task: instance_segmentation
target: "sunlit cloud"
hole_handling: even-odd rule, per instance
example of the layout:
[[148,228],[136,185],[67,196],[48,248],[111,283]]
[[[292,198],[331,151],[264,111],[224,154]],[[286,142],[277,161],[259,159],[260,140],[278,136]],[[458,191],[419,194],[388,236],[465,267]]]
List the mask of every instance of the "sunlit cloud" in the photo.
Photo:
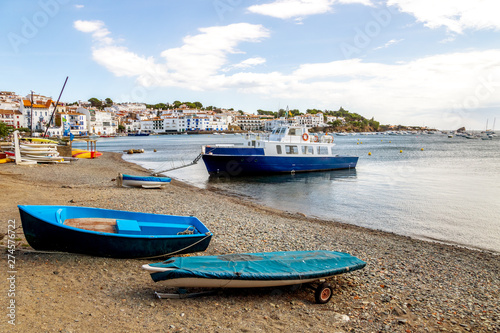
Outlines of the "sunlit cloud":
[[500,30],[500,21],[497,14],[500,10],[500,3],[496,0],[483,0],[479,1],[461,0],[441,0],[437,1],[431,0],[388,0],[386,5],[395,6],[402,12],[413,15],[418,21],[423,23],[427,27],[433,29],[444,27],[450,32],[461,34],[465,29],[478,30]]
[[90,21],[78,20],[74,22],[74,28],[82,32],[87,33],[92,33],[92,37],[97,41],[104,44],[110,44],[114,42],[111,38],[107,37],[110,33],[105,26],[104,22],[98,20]]
[[393,39],[391,40],[388,41],[388,42],[381,46],[380,46],[373,49],[376,50],[387,48],[392,45],[398,44],[399,43],[405,39],[401,39],[397,40]]
[[[322,63],[303,63],[292,71],[251,72],[254,67],[267,63],[263,57],[250,57],[235,63],[229,63],[229,56],[238,58],[245,54],[243,46],[245,42],[257,43],[270,36],[270,32],[262,26],[244,23],[199,29],[199,34],[185,37],[182,46],[165,50],[158,56],[141,56],[111,39],[110,34],[101,21],[80,21],[74,25],[78,30],[91,34],[96,41],[105,40],[93,47],[92,54],[94,60],[115,75],[135,78],[138,85],[146,87],[170,87],[183,88],[195,91],[221,91],[230,89],[242,94],[250,94],[260,99],[299,100],[310,101],[319,107],[347,105],[356,110],[365,110],[377,115],[383,121],[390,120],[403,123],[407,120],[418,119],[417,115],[425,114],[429,119],[447,110],[456,116],[460,110],[471,110],[500,105],[500,49],[439,54],[391,63],[372,62],[360,59],[339,60]],[[380,47],[389,47],[403,40],[391,40]]]
[[300,22],[302,18],[308,16],[333,12],[335,4],[362,4],[368,6],[372,5],[371,0],[278,0],[265,4],[248,6],[248,11],[252,13],[264,15],[282,19],[289,19],[293,18],[297,21]]

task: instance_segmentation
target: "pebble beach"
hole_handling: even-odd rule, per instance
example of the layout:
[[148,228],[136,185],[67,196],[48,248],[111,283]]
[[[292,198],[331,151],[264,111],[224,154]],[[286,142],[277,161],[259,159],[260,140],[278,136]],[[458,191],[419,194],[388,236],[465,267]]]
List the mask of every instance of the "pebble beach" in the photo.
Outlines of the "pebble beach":
[[[105,153],[95,160],[82,159],[68,164],[52,165],[18,166],[12,163],[0,165],[0,237],[6,232],[9,221],[15,220],[16,228],[15,275],[15,297],[9,296],[6,237],[2,239],[1,275],[2,285],[0,301],[5,312],[0,327],[1,332],[194,332],[500,332],[500,258],[498,254],[450,245],[423,241],[394,234],[271,209],[211,188],[201,189],[174,180],[164,189],[118,188],[116,182],[117,173],[148,175],[147,170],[122,160],[120,153]],[[155,299],[154,292],[172,292],[151,280],[149,274],[140,267],[150,261],[101,258],[75,254],[38,252],[29,247],[23,235],[18,209],[19,204],[46,205],[75,205],[163,214],[197,216],[215,234],[207,251],[195,255],[303,250],[326,250],[347,252],[367,262],[364,269],[329,279],[335,293],[329,303],[320,305],[314,302],[314,291],[305,286],[228,290],[217,291],[214,295],[187,299]],[[15,322],[10,324],[7,307],[15,298]]]

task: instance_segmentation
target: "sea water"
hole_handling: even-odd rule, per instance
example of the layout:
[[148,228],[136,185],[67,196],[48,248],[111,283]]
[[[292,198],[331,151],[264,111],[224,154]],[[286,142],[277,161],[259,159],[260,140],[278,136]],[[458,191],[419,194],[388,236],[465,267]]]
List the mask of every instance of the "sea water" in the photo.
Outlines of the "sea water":
[[[500,138],[489,140],[470,140],[459,137],[449,138],[445,135],[376,135],[335,137],[337,154],[355,155],[360,157],[356,169],[335,171],[250,177],[213,179],[209,177],[202,160],[197,164],[171,171],[166,171],[166,175],[202,188],[214,187],[268,206],[290,212],[297,212],[327,220],[333,220],[422,239],[426,239],[500,252]],[[203,144],[228,143],[244,144],[244,137],[237,135],[168,135],[164,136],[104,138],[98,140],[97,145],[99,151],[121,152],[128,149],[145,149],[145,154],[124,155],[124,159],[157,172],[188,164],[198,156]]]

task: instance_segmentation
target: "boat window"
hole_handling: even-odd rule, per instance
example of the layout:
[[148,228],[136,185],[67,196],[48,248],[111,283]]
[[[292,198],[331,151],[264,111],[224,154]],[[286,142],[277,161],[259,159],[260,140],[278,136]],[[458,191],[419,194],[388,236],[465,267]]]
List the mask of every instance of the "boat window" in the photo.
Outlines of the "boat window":
[[292,136],[296,135],[296,130],[295,128],[291,128],[290,127],[289,132],[288,134]]
[[302,154],[307,155],[305,154],[310,155],[314,154],[314,151],[312,146],[302,146]]
[[283,126],[280,130],[280,134],[284,134],[286,132],[286,128],[284,127]]
[[298,147],[294,145],[285,145],[285,148],[286,154],[298,154]]
[[328,147],[324,146],[320,146],[319,148],[318,146],[318,155],[328,155]]
[[276,145],[276,150],[277,154],[282,154],[282,149],[281,145]]

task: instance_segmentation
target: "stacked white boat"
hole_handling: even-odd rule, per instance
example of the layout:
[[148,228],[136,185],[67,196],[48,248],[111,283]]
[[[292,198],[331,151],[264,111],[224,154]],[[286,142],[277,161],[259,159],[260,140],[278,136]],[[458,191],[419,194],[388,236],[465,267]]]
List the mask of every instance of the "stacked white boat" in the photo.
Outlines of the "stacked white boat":
[[33,160],[39,162],[62,162],[63,158],[59,154],[57,150],[57,143],[33,143],[25,144],[21,143],[20,148],[21,158],[26,159]]
[[59,155],[56,142],[50,140],[40,139],[39,141],[33,140],[30,142],[22,142],[18,138],[18,134],[16,130],[14,133],[14,142],[12,147],[15,151],[7,153],[16,159],[16,164],[25,164],[48,163],[65,163],[64,158]]

